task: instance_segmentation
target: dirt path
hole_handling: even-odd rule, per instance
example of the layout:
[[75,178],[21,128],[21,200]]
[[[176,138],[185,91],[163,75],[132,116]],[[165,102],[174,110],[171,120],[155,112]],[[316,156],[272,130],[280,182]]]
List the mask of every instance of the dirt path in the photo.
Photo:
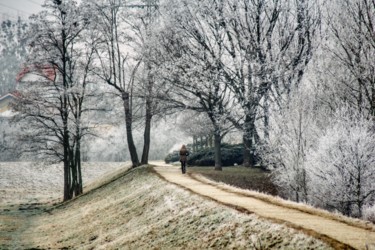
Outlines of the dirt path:
[[[256,214],[261,217],[286,224],[292,227],[302,230],[329,242],[337,248],[375,249],[375,232],[352,226],[344,223],[319,216],[280,206],[268,203],[258,199],[227,191],[209,184],[192,178],[187,175],[182,175],[178,167],[165,164],[158,162],[151,163],[156,166],[155,171],[168,181],[176,184],[192,191],[195,193],[208,197],[221,203],[226,204],[239,209],[243,209]],[[339,246],[342,242],[344,245]]]

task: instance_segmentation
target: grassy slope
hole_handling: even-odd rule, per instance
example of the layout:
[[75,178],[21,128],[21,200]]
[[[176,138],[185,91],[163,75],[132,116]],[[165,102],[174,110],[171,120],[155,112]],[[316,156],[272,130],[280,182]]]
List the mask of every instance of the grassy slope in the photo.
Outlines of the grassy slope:
[[[209,248],[242,249],[328,249],[325,244],[281,225],[276,225],[260,219],[253,215],[247,215],[202,198],[187,191],[179,188],[160,179],[147,166],[132,171],[111,182],[93,190],[71,202],[55,207],[47,212],[40,212],[33,216],[29,216],[24,226],[13,232],[11,241],[0,241],[0,249],[9,246],[23,248],[42,248],[119,249],[153,249],[157,248],[168,249],[205,249]],[[13,211],[2,212],[0,216]]]
[[198,173],[208,178],[217,182],[221,182],[244,189],[247,189],[269,194],[272,195],[278,195],[277,187],[273,185],[271,180],[270,173],[262,169],[258,168],[248,168],[240,166],[224,167],[222,171],[215,171],[213,167],[189,167],[188,172],[194,173]]

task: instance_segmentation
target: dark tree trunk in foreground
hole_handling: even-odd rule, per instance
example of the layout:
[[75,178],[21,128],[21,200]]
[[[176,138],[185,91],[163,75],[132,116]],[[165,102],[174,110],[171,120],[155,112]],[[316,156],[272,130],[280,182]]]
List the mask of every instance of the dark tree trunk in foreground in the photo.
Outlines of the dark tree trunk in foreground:
[[243,157],[243,166],[246,167],[250,167],[254,166],[255,162],[254,157],[254,153],[252,149],[253,147],[253,143],[251,138],[248,138],[245,134],[243,137],[244,150]]
[[132,168],[136,167],[140,165],[136,148],[134,143],[132,131],[132,114],[130,104],[130,97],[129,93],[123,91],[122,96],[124,106],[125,118],[125,122],[127,138],[128,147],[132,163]]
[[77,142],[76,148],[75,155],[74,161],[75,159],[76,175],[76,185],[74,189],[75,195],[76,196],[77,196],[83,193],[83,184],[81,166],[81,144],[79,139]]
[[147,100],[146,103],[146,114],[145,121],[144,140],[144,144],[141,162],[142,165],[147,164],[148,164],[149,153],[151,140],[151,131],[152,111],[152,102],[149,100]]
[[253,141],[255,129],[255,120],[254,115],[246,115],[245,122],[244,126],[245,126],[244,130],[243,139],[244,148],[243,159],[243,166],[247,167],[251,167],[254,166],[255,162],[254,156]]
[[70,184],[71,180],[70,175],[70,166],[68,162],[64,160],[64,193],[63,200],[66,201],[71,199],[72,198],[70,194]]
[[214,147],[215,153],[215,170],[222,171],[221,146],[221,138],[220,131],[215,130],[214,139],[215,149]]

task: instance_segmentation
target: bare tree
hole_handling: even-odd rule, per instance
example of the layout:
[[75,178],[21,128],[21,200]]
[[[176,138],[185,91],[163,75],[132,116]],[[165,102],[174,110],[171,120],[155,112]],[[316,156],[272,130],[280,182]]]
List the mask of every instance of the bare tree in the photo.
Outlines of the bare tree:
[[21,139],[27,143],[24,148],[25,152],[35,153],[54,161],[62,161],[64,165],[64,200],[70,200],[74,195],[82,194],[82,181],[80,148],[81,140],[85,133],[85,128],[82,123],[82,113],[84,109],[83,105],[86,98],[86,88],[88,81],[88,76],[93,54],[92,50],[85,51],[78,49],[82,41],[82,34],[88,24],[87,18],[81,8],[75,5],[74,1],[63,1],[54,0],[46,3],[43,11],[34,17],[29,34],[31,48],[27,67],[25,73],[30,73],[38,77],[26,82],[21,90],[21,97],[16,107],[20,114],[19,118],[23,124],[25,133]]
[[160,110],[160,106],[155,97],[158,91],[158,78],[154,75],[158,73],[152,60],[158,60],[154,55],[154,44],[156,28],[158,24],[159,2],[158,0],[145,0],[143,4],[135,5],[126,5],[122,6],[129,9],[129,16],[123,20],[130,26],[128,34],[131,38],[130,46],[135,54],[141,59],[141,64],[138,71],[137,78],[137,85],[135,88],[135,96],[141,99],[140,103],[141,121],[144,122],[143,147],[141,160],[141,164],[147,164],[148,162],[151,140],[151,130],[153,117],[158,114]]
[[319,127],[316,123],[316,99],[312,89],[304,84],[301,88],[290,93],[290,101],[282,105],[281,109],[272,110],[270,117],[270,124],[269,137],[267,143],[260,148],[260,152],[262,160],[262,164],[272,171],[273,181],[279,188],[279,194],[287,198],[300,202],[308,202],[310,197],[309,189],[311,176],[308,175],[306,168],[306,155],[316,144],[317,137],[321,131]]
[[[343,89],[342,99],[349,101],[361,111],[363,111],[373,116],[375,115],[375,64],[373,59],[375,55],[375,22],[374,18],[375,12],[375,2],[370,0],[357,0],[353,1],[346,0],[342,1],[332,1],[330,8],[331,12],[328,16],[328,23],[332,40],[328,41],[334,41],[335,47],[332,43],[327,45],[328,50],[333,54],[337,62],[336,67],[328,69],[334,74],[331,78],[331,81],[336,81]],[[340,73],[345,72],[345,74]]]
[[126,32],[126,24],[123,20],[125,14],[123,6],[119,0],[109,0],[98,3],[93,3],[97,15],[95,21],[98,25],[96,30],[102,41],[101,45],[96,47],[96,52],[99,58],[98,68],[96,71],[97,76],[103,80],[117,91],[121,97],[123,103],[125,118],[125,123],[128,147],[133,167],[138,167],[140,163],[133,137],[133,109],[134,87],[136,74],[142,61],[137,55],[134,56],[127,46],[129,37],[130,37]]
[[[278,104],[287,99],[291,89],[299,84],[313,53],[315,38],[320,22],[320,12],[318,2],[301,0],[295,1],[232,1],[216,0],[214,1],[194,1],[184,2],[179,5],[174,5],[170,12],[175,15],[174,22],[175,27],[167,27],[175,32],[165,36],[172,40],[168,44],[170,53],[180,61],[185,60],[185,65],[179,65],[174,61],[169,67],[174,69],[181,68],[182,72],[186,71],[185,76],[179,88],[183,90],[200,75],[206,74],[205,78],[200,79],[201,82],[210,82],[217,86],[219,91],[211,94],[220,100],[224,100],[232,93],[235,101],[231,100],[231,105],[241,110],[228,115],[227,109],[229,101],[215,103],[216,107],[221,107],[211,114],[220,114],[220,119],[225,116],[239,129],[243,131],[244,149],[244,166],[254,165],[255,141],[260,141],[256,126],[257,119],[264,117],[265,138],[267,136],[269,108],[271,102]],[[206,90],[192,92],[192,94],[199,92],[210,93]],[[198,90],[200,85],[196,83],[193,87]],[[180,82],[174,79],[173,84]]]
[[227,43],[226,47],[229,63],[223,62],[223,68],[229,85],[234,93],[244,113],[243,120],[235,122],[236,126],[244,131],[244,143],[245,147],[244,166],[251,166],[254,162],[254,143],[257,139],[256,120],[263,112],[265,119],[265,128],[268,128],[268,112],[269,102],[280,103],[290,92],[292,87],[298,85],[311,58],[314,46],[314,40],[320,21],[320,13],[316,2],[303,0],[293,1],[260,1],[227,1],[224,10],[227,14],[222,23],[227,35]]
[[160,68],[164,76],[165,82],[167,87],[162,99],[167,101],[182,109],[188,109],[205,113],[209,120],[213,129],[215,145],[215,170],[222,170],[221,155],[221,141],[230,126],[227,121],[229,111],[233,105],[231,92],[228,87],[223,76],[221,63],[224,59],[225,54],[224,41],[224,32],[218,21],[220,17],[221,13],[217,11],[220,5],[217,1],[181,1],[183,2],[168,5],[169,9],[166,12],[166,25],[164,31],[160,31],[160,47],[163,49],[159,56],[163,64]]

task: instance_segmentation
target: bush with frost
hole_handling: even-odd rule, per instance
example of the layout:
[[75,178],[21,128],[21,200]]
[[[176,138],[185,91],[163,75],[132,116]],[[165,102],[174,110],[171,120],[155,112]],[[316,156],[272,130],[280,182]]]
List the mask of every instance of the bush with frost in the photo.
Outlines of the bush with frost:
[[375,133],[372,121],[355,110],[345,107],[336,113],[330,124],[319,139],[315,147],[307,153],[307,170],[311,180],[310,184],[312,200],[318,205],[333,210],[337,210],[343,214],[358,217],[362,217],[362,212],[365,207],[374,202],[375,196],[375,182],[374,184],[375,173],[374,169],[375,165]]

